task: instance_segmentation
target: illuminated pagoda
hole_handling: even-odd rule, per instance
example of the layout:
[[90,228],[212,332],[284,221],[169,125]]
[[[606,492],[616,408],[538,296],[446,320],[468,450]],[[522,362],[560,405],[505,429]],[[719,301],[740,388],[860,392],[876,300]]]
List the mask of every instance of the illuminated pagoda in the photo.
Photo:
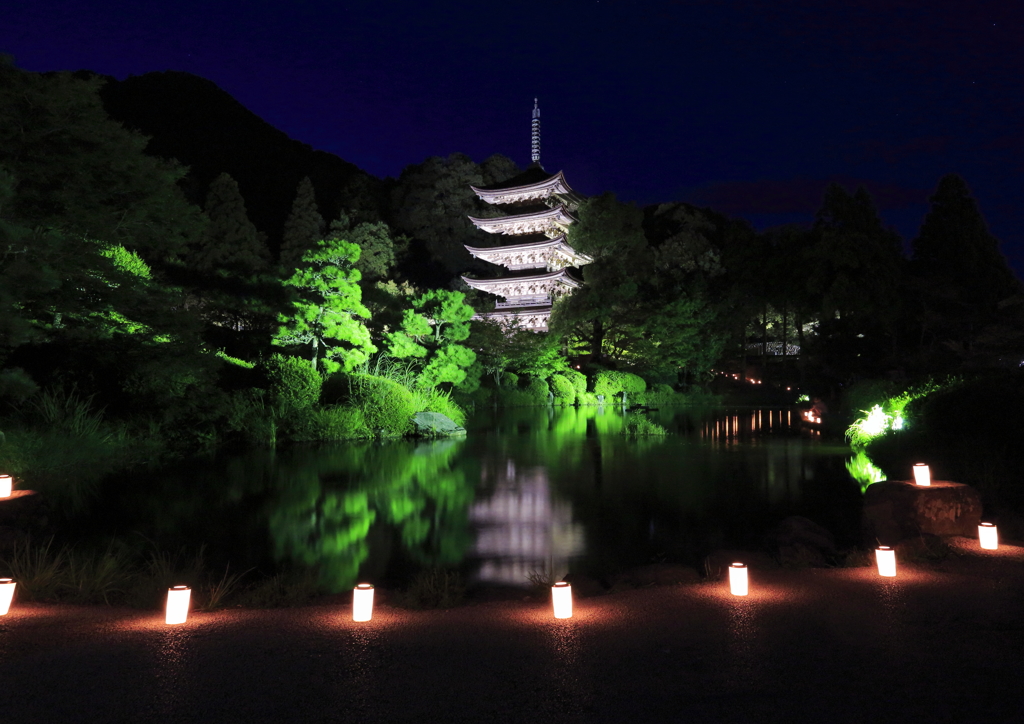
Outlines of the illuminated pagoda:
[[583,283],[569,272],[569,267],[579,267],[591,262],[592,258],[576,250],[568,243],[566,232],[575,219],[572,214],[584,199],[567,184],[562,172],[551,175],[540,165],[540,111],[535,98],[531,130],[531,165],[522,173],[502,183],[485,187],[471,187],[480,199],[490,204],[502,207],[506,214],[495,218],[468,218],[478,229],[494,235],[513,237],[514,242],[491,247],[465,247],[473,257],[507,268],[509,273],[500,277],[484,279],[461,278],[471,287],[501,297],[493,313],[478,314],[475,318],[496,321],[506,326],[515,324],[532,331],[547,331],[553,303],[560,296],[571,293]]

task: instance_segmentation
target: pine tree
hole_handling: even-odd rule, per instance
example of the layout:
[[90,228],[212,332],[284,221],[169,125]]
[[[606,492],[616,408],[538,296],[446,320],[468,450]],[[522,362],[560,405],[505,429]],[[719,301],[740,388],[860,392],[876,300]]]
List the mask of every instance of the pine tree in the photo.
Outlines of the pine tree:
[[339,370],[348,371],[365,362],[376,349],[363,320],[369,317],[369,312],[362,303],[359,282],[361,275],[354,265],[359,255],[359,246],[339,239],[320,240],[315,248],[305,253],[299,266],[286,284],[296,289],[299,296],[294,313],[280,317],[280,327],[274,341],[279,345],[304,347],[314,370],[320,369],[329,374]]
[[964,179],[955,174],[948,174],[941,179],[935,192],[930,198],[931,207],[923,222],[918,236],[913,242],[913,257],[922,274],[932,278],[939,283],[953,286],[961,297],[988,304],[994,304],[1013,293],[1015,286],[1014,277],[998,247],[999,242],[988,230],[987,225]]
[[284,226],[280,257],[281,265],[287,270],[295,268],[300,262],[304,253],[314,247],[317,241],[323,237],[324,221],[318,211],[314,188],[308,176],[300,181],[292,208]]
[[247,216],[244,200],[234,179],[228,173],[223,173],[212,182],[208,192],[205,207],[208,224],[199,246],[189,258],[190,266],[204,272],[220,272],[238,276],[249,276],[266,268],[269,258],[264,236],[258,232]]

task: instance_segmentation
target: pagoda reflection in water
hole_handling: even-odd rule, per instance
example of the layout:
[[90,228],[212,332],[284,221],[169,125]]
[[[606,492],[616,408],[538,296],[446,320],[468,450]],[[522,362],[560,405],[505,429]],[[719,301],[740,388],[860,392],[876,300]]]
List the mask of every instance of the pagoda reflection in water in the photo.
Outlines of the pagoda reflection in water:
[[529,585],[531,576],[560,580],[568,571],[570,557],[584,552],[583,526],[572,521],[572,508],[570,503],[553,499],[546,467],[534,467],[518,470],[513,460],[508,460],[503,470],[484,470],[485,479],[493,475],[496,479],[492,496],[474,503],[470,511],[470,520],[478,529],[474,553],[481,563],[477,576],[481,581],[517,586]]

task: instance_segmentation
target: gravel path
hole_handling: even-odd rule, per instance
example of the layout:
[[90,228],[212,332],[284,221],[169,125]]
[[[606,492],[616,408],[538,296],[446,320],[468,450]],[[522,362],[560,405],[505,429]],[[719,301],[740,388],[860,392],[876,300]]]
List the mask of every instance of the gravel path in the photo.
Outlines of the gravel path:
[[1004,546],[996,553],[980,553],[975,541],[957,541],[958,556],[937,565],[902,565],[897,580],[881,580],[872,569],[751,569],[751,596],[732,598],[724,583],[653,587],[577,600],[574,619],[556,623],[546,603],[517,601],[492,602],[443,611],[409,611],[378,605],[372,623],[355,625],[345,604],[268,611],[238,610],[193,614],[187,624],[168,628],[155,613],[118,609],[22,604],[0,619],[0,720],[3,724],[75,722],[816,722],[870,724],[878,722],[1024,722],[1024,547]]

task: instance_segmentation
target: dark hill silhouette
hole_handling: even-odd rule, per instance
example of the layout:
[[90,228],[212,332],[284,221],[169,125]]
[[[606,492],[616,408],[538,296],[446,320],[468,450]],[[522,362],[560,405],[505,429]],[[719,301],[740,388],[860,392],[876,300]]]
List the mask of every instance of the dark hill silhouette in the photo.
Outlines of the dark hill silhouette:
[[255,115],[212,81],[184,72],[168,71],[129,77],[122,82],[109,77],[100,94],[108,114],[124,125],[151,137],[147,152],[164,158],[174,158],[191,169],[185,190],[191,200],[200,205],[213,178],[226,171],[238,182],[250,218],[259,230],[268,235],[272,248],[276,249],[300,179],[309,175],[315,189],[321,215],[329,222],[343,209],[357,211],[357,216],[379,217],[378,201],[382,182],[342,159],[292,139]]

